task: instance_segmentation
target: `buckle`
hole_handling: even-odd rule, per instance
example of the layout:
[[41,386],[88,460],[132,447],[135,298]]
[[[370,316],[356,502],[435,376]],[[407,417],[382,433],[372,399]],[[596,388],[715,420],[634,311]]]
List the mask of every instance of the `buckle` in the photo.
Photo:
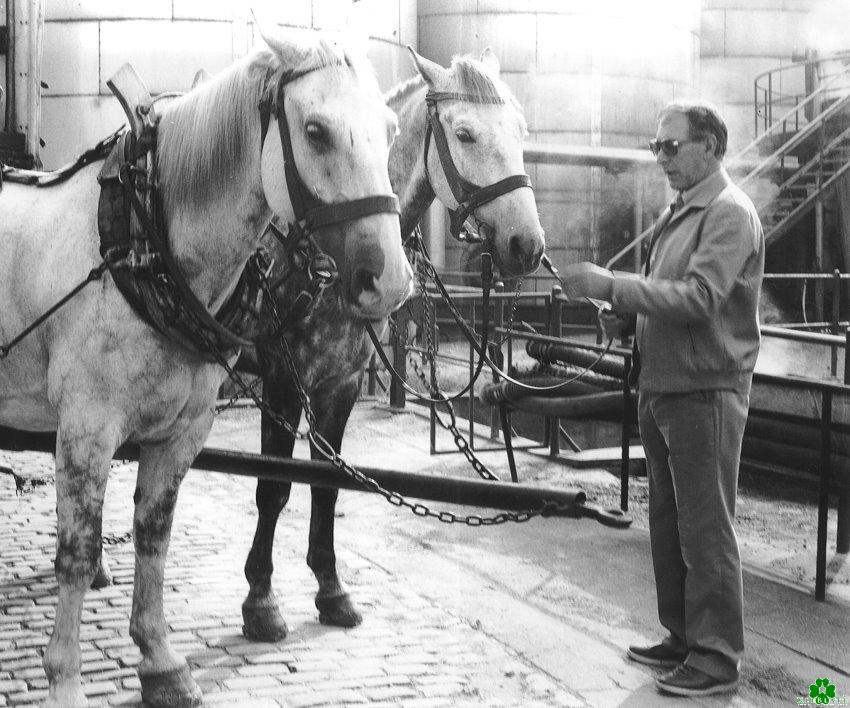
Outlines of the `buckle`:
[[307,271],[309,276],[312,281],[319,281],[319,288],[325,288],[334,282],[338,276],[338,270],[334,260],[327,254],[321,252],[314,255],[310,260],[308,264]]

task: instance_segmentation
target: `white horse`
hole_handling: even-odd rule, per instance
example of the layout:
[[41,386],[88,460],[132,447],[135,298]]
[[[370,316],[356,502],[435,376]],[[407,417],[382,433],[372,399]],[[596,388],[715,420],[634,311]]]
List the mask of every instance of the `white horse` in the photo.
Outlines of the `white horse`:
[[[147,705],[197,705],[202,699],[184,658],[170,649],[163,607],[163,576],[175,502],[181,480],[206,439],[213,420],[213,404],[224,375],[221,367],[158,333],[134,313],[108,273],[84,289],[0,360],[0,425],[31,431],[57,431],[56,476],[58,524],[55,568],[59,591],[53,632],[43,659],[49,683],[48,707],[69,708],[87,704],[81,685],[79,640],[82,603],[100,557],[102,506],[112,454],[126,440],[140,445],[134,521],[135,577],[130,633],[143,655],[138,671]],[[165,108],[158,128],[156,182],[160,191],[169,245],[181,272],[199,301],[214,313],[230,296],[273,211],[283,223],[294,219],[285,179],[278,118],[285,107],[294,159],[308,192],[328,203],[391,193],[387,167],[389,145],[397,130],[396,118],[384,103],[366,60],[317,36],[267,40],[270,48],[238,63]],[[0,344],[5,344],[76,285],[101,261],[97,249],[98,164],[85,168],[61,186],[43,189],[6,183],[0,194]],[[318,246],[337,260],[348,307],[361,318],[380,319],[399,306],[410,293],[413,279],[402,249],[397,213],[374,213],[316,230]],[[268,92],[276,102],[264,132],[257,104]]]
[[[522,143],[527,131],[522,109],[500,76],[498,60],[489,48],[477,59],[457,56],[447,69],[410,51],[419,75],[395,88],[387,98],[389,106],[398,112],[401,132],[390,151],[391,184],[401,201],[402,235],[410,233],[435,198],[448,208],[457,211],[459,204],[447,175],[456,172],[468,185],[478,188],[501,184],[506,188],[489,192],[491,198],[468,212],[491,242],[490,248],[503,275],[525,275],[538,267],[545,243],[533,192],[514,177],[524,174]],[[286,332],[300,380],[310,397],[319,433],[339,452],[348,418],[359,392],[362,375],[372,349],[363,322],[339,306],[336,299],[326,296],[310,316]],[[289,632],[272,586],[274,533],[279,516],[289,498],[291,482],[258,480],[256,496],[258,519],[254,540],[244,568],[250,587],[242,608],[245,635],[260,640],[280,640]],[[338,490],[313,486],[307,562],[319,585],[315,600],[321,623],[355,627],[363,618],[338,575],[334,545],[334,513]],[[302,408],[288,367],[277,351],[260,342],[257,346],[266,402],[293,425],[297,425]],[[264,414],[262,422],[262,452],[291,457],[295,439]],[[434,118],[439,121],[451,161],[442,162],[436,145]],[[321,453],[313,448],[313,458],[324,459]]]

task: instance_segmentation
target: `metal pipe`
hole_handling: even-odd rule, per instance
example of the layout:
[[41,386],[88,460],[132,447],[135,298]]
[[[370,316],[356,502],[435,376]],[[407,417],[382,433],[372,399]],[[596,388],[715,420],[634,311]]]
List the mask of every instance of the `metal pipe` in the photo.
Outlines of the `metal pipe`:
[[821,448],[817,532],[815,595],[816,600],[823,601],[825,596],[828,506],[829,491],[831,470],[831,433],[832,411],[832,392],[825,389],[822,393],[822,408],[821,429],[822,439]]
[[5,74],[6,85],[5,124],[4,132],[11,133],[17,132],[15,106],[16,100],[15,93],[15,41],[16,29],[15,10],[16,0],[6,0],[6,7],[7,44]]

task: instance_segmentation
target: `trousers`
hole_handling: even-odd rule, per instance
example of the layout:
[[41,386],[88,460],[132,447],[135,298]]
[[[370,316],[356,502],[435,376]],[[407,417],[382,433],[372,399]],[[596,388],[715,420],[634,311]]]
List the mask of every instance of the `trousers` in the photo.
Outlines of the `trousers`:
[[650,542],[656,584],[659,621],[670,632],[665,641],[675,649],[688,651],[685,663],[721,680],[736,680],[744,650],[742,570],[734,520],[741,447],[749,406],[749,391],[703,390],[683,393],[640,392],[638,404],[639,426],[648,466]]

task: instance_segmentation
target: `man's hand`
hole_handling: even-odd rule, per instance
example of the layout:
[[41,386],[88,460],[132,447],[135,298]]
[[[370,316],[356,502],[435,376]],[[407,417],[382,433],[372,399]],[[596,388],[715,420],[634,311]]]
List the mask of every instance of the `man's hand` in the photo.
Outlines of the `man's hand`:
[[561,280],[566,290],[565,294],[571,299],[575,299],[583,297],[589,297],[594,299],[610,301],[614,278],[614,274],[609,270],[588,262],[581,262],[565,267],[561,272]]
[[629,320],[623,318],[613,311],[609,309],[600,309],[598,315],[598,320],[602,330],[605,339],[609,340],[621,337],[623,333],[629,326]]

